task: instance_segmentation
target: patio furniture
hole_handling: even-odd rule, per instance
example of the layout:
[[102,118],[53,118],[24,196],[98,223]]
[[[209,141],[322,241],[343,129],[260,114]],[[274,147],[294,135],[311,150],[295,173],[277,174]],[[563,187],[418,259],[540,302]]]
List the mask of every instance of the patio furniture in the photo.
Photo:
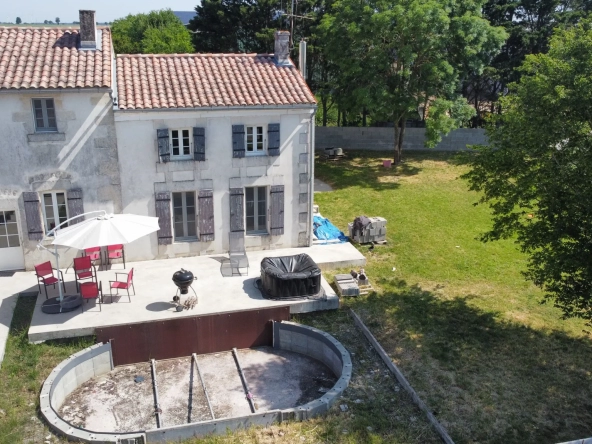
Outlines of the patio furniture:
[[123,261],[123,266],[125,270],[125,260],[124,245],[122,244],[118,244],[116,245],[111,245],[107,246],[107,250],[106,254],[107,260],[107,265],[111,265],[111,260],[116,259],[122,259]]
[[244,232],[230,232],[229,239],[229,256],[232,275],[242,275],[240,271],[241,268],[246,268],[248,273],[249,264],[248,259],[245,248]]
[[133,285],[133,273],[134,269],[133,268],[127,273],[116,273],[116,280],[118,275],[126,275],[127,279],[123,281],[118,280],[114,281],[110,281],[110,295],[113,300],[112,288],[116,288],[116,295],[118,295],[118,289],[127,289],[128,297],[131,303],[131,299],[129,291],[130,287],[134,289],[134,296],[135,294],[135,289]]
[[[45,288],[46,300],[48,299],[47,288],[48,285],[53,285],[54,289],[56,282],[59,286],[60,281],[65,293],[65,286],[63,278],[63,275],[61,271],[53,268],[50,261],[46,262],[35,266],[35,270],[38,281],[39,294],[41,290],[40,284],[43,283]],[[61,279],[59,280],[54,274],[54,271],[57,271]]]
[[102,258],[101,247],[90,247],[92,248],[87,248],[83,250],[83,252],[84,256],[88,256],[93,263],[98,260],[99,262],[99,270],[102,263]]
[[[85,282],[80,284],[80,293],[83,300],[86,300],[87,304],[90,299],[97,299],[98,301],[97,306],[98,304],[101,312],[102,310],[101,305],[103,301],[102,283],[92,282]],[[84,304],[82,304],[82,313],[84,310]]]
[[79,290],[81,285],[78,281],[90,279],[96,281],[96,269],[93,264],[90,256],[83,256],[81,257],[74,258],[74,262],[73,267],[75,273],[76,279],[76,286]]

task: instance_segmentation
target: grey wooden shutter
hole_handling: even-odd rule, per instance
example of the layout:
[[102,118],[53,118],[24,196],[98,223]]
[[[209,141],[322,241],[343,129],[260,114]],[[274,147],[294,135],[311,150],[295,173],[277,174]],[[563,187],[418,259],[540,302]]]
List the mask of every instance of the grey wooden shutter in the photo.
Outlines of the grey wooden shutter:
[[171,210],[170,202],[171,200],[171,196],[170,192],[159,192],[155,194],[156,202],[156,214],[160,228],[157,232],[158,240],[158,245],[163,245],[172,244]]
[[271,194],[270,212],[271,214],[270,229],[272,235],[284,235],[284,188],[283,184],[278,186],[272,186],[270,194]]
[[[69,218],[71,218],[84,214],[84,210],[82,196],[82,189],[72,189],[67,192],[67,198],[68,214]],[[69,225],[73,225],[85,220],[84,217],[79,217],[69,223]]]
[[170,159],[170,154],[169,133],[169,129],[158,129],[157,132],[158,146],[158,150],[161,161],[167,163]]
[[206,161],[205,152],[205,128],[195,127],[193,129],[194,153],[194,161]]
[[244,190],[241,188],[230,188],[230,232],[240,232],[244,231]]
[[41,221],[39,197],[36,192],[23,192],[24,205],[25,209],[26,220],[29,240],[41,240],[44,236],[43,226]]
[[245,157],[245,132],[244,125],[232,125],[232,134],[233,156],[235,158],[240,158]]
[[280,124],[279,123],[275,124],[268,124],[268,156],[279,156],[280,152]]
[[213,190],[200,190],[198,194],[199,227],[200,235],[200,240],[204,242],[209,242],[214,241],[215,237],[213,202]]

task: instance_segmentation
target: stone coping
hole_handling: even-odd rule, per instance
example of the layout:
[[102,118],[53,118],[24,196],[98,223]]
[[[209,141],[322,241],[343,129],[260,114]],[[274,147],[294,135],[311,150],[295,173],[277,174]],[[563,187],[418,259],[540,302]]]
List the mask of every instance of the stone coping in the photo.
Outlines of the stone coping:
[[227,418],[142,431],[123,433],[96,432],[74,427],[62,419],[57,413],[66,397],[82,384],[92,378],[107,373],[113,369],[110,343],[93,345],[69,357],[56,366],[44,383],[40,395],[40,404],[41,412],[52,430],[69,439],[89,443],[118,443],[125,439],[141,438],[145,443],[158,442],[167,442],[216,434],[225,434],[229,430],[245,429],[251,426],[266,426],[288,420],[304,420],[326,413],[348,386],[352,375],[352,364],[350,356],[345,347],[329,334],[315,328],[287,321],[277,322],[273,321],[273,347],[279,349],[306,355],[327,365],[339,379],[332,388],[321,397],[306,404],[288,409],[259,412],[247,416]]

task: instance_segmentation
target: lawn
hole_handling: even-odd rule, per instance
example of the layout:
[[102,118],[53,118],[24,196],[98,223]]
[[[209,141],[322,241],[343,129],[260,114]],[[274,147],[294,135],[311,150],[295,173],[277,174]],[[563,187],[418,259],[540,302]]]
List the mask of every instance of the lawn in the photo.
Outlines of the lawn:
[[386,217],[388,245],[375,247],[373,251],[363,246],[359,247],[369,260],[366,269],[377,291],[369,296],[347,301],[346,305],[358,311],[392,358],[402,369],[414,387],[457,442],[558,442],[592,435],[592,395],[591,378],[592,346],[589,330],[580,319],[562,320],[560,311],[549,305],[541,305],[542,292],[524,280],[520,272],[525,266],[525,259],[512,240],[484,244],[476,239],[490,224],[488,207],[474,205],[478,198],[459,177],[467,170],[460,157],[444,153],[408,153],[404,164],[395,170],[382,168],[382,159],[390,158],[390,153],[360,153],[352,153],[344,162],[317,162],[315,175],[333,186],[335,191],[315,194],[315,200],[322,213],[343,230],[358,215]]
[[[336,404],[328,416],[300,423],[290,423],[191,442],[222,443],[432,443],[440,442],[423,416],[396,382],[352,322],[348,312],[350,307],[357,311],[423,399],[457,443],[495,443],[556,442],[592,436],[592,390],[591,379],[592,345],[588,329],[581,320],[562,320],[560,311],[540,303],[542,293],[520,276],[526,260],[511,241],[483,244],[475,238],[489,227],[488,208],[472,205],[478,198],[459,177],[468,168],[454,155],[431,152],[424,154],[407,154],[403,166],[384,170],[381,159],[390,157],[390,153],[353,153],[343,162],[317,162],[315,175],[333,186],[335,191],[314,195],[322,213],[344,230],[357,214],[386,217],[388,245],[375,247],[371,252],[367,246],[359,247],[369,260],[366,269],[377,292],[362,297],[345,299],[341,310],[297,316],[294,320],[323,329],[334,335],[352,354],[354,377],[339,403],[349,406],[345,413]],[[0,443],[43,442],[49,434],[38,413],[38,397],[41,384],[54,366],[70,354],[92,344],[92,338],[29,345],[26,334],[35,300],[21,297],[17,305],[0,374]]]

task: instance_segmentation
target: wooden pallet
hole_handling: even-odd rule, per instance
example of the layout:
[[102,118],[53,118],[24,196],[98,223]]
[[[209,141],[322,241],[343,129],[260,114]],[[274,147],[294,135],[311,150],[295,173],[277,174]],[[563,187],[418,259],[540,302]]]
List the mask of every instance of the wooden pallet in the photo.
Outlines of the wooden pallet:
[[329,161],[333,161],[333,162],[342,160],[342,159],[346,158],[346,155],[345,154],[337,155],[328,156],[330,155],[321,154],[323,155],[319,155],[320,160]]
[[363,295],[368,294],[374,290],[370,282],[367,283],[369,284],[363,285],[358,285],[360,293],[358,294]]

